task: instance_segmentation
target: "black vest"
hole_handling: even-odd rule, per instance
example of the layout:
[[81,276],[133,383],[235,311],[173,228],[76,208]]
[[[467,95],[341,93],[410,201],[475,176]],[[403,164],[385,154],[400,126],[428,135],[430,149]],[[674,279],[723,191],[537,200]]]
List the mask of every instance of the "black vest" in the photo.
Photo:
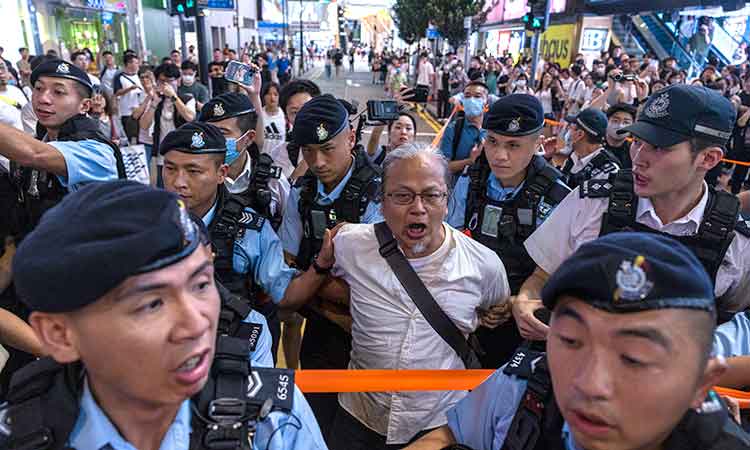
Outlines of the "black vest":
[[[159,155],[159,144],[162,140],[161,131],[161,117],[166,99],[164,99],[158,104],[154,113],[153,126],[154,124],[153,139],[153,146],[152,155]],[[176,129],[186,123],[186,122],[179,113],[176,106],[174,106],[173,121]],[[192,94],[183,95],[178,93],[178,96],[183,103],[187,104],[193,98]]]
[[241,197],[244,202],[255,211],[270,221],[274,229],[278,229],[282,217],[279,210],[274,215],[271,210],[272,198],[272,193],[269,188],[269,183],[271,179],[279,179],[281,176],[281,169],[273,164],[274,162],[270,155],[258,151],[257,146],[253,144],[248,153],[251,160],[251,174],[249,184],[246,190],[240,193],[233,193],[234,196]]
[[[602,219],[600,236],[619,231],[632,231],[662,234],[681,242],[693,251],[715,284],[718,270],[735,235],[735,231],[750,238],[750,230],[744,220],[739,222],[739,201],[734,195],[709,188],[708,200],[701,224],[696,235],[675,236],[655,230],[637,222],[636,217],[639,199],[634,192],[632,171],[624,170],[610,176],[609,180],[589,180],[582,185],[580,192],[581,198],[608,198],[608,208]],[[730,319],[733,312],[722,309],[722,299],[717,299],[719,321],[723,322]]]
[[242,198],[229,193],[225,186],[221,185],[218,189],[215,214],[208,228],[210,238],[215,254],[214,266],[216,278],[232,293],[249,300],[254,299],[254,280],[252,270],[244,274],[237,273],[233,268],[234,246],[236,242],[242,239],[247,229],[254,230],[260,232],[266,219],[259,214],[246,211],[247,205]]
[[375,197],[381,181],[379,171],[371,165],[363,152],[356,152],[353,171],[340,196],[330,205],[321,205],[316,202],[318,179],[309,171],[298,180],[294,187],[301,189],[298,208],[302,220],[303,230],[303,235],[296,261],[297,268],[305,271],[312,264],[312,260],[320,249],[326,228],[331,228],[339,222],[359,223],[361,217],[365,212],[368,205]]
[[[505,374],[527,380],[527,388],[518,407],[505,439],[502,450],[565,450],[562,434],[564,420],[555,401],[551,377],[548,367],[545,353],[524,343],[503,370]],[[708,399],[704,404],[704,411],[700,413],[690,409],[684,416],[665,443],[664,450],[750,450],[750,436],[739,427],[729,416],[725,406],[715,393],[711,392]]]
[[[512,294],[517,294],[522,283],[531,275],[536,266],[522,243],[537,229],[537,222],[544,220],[557,204],[561,202],[570,191],[565,187],[556,182],[563,175],[538,155],[534,156],[527,170],[527,174],[523,188],[514,198],[503,201],[495,201],[487,196],[487,181],[491,171],[484,154],[468,170],[470,185],[466,201],[465,228],[470,231],[473,238],[497,253],[505,266]],[[494,220],[485,217],[488,211],[502,211],[496,216],[497,222],[484,229],[485,220]],[[496,236],[484,233],[496,229]]]
[[608,150],[602,148],[596,156],[586,164],[583,169],[575,174],[570,173],[574,164],[572,158],[569,157],[562,169],[563,177],[563,181],[572,189],[574,189],[584,182],[591,179],[599,176],[602,174],[608,174],[617,171],[620,166],[620,162],[618,158]]
[[[292,370],[268,368],[252,368],[248,361],[248,353],[253,352],[263,325],[240,322],[251,311],[218,284],[222,305],[215,355],[208,381],[202,390],[192,398],[190,450],[252,449],[252,439],[258,422],[262,420],[273,410],[291,411],[293,406],[294,374]],[[0,428],[0,448],[12,450],[69,450],[65,445],[78,418],[83,384],[84,369],[80,363],[62,365],[49,358],[43,358],[28,365],[14,374],[7,404],[0,408],[0,414],[6,421]]]
[[[5,174],[4,179],[0,184],[3,211],[8,216],[0,222],[0,238],[10,234],[21,238],[30,232],[38,223],[44,213],[59,203],[68,191],[59,181],[56,175],[44,171],[20,166],[11,160],[9,173]],[[76,115],[67,120],[59,130],[57,141],[70,141],[93,140],[106,144],[111,148],[115,156],[118,178],[122,179],[126,178],[125,168],[122,156],[118,146],[105,137],[100,130],[98,121],[82,115]],[[41,125],[38,129],[38,137],[42,139],[47,132]],[[14,201],[10,202],[11,197]]]

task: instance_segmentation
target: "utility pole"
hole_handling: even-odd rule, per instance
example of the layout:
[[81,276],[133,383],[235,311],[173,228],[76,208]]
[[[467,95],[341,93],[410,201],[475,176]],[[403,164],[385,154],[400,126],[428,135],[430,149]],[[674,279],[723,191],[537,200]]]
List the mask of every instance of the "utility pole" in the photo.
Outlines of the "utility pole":
[[187,53],[186,32],[186,25],[185,23],[186,19],[184,13],[180,13],[178,14],[180,33],[181,49],[182,57],[187,59]]
[[[464,18],[464,27],[466,30],[466,39],[464,61],[464,66],[468,71],[470,56],[470,41],[471,37],[472,17],[468,16]],[[458,51],[458,49],[455,50]]]
[[303,26],[303,0],[300,0],[300,16],[299,20],[300,28],[300,49],[299,72],[300,78],[305,71],[304,68],[304,55],[305,47],[304,49]]
[[237,33],[237,49],[238,55],[242,55],[243,51],[241,45],[242,47],[241,40],[241,31],[240,33],[241,21],[239,7],[239,0],[235,0],[235,6]]
[[201,83],[208,86],[208,75],[209,47],[206,38],[207,38],[205,26],[205,16],[202,10],[199,7],[195,19],[197,42]]
[[[530,87],[535,86],[536,79],[535,79],[537,70],[539,57],[540,47],[540,41],[542,32],[537,29],[534,34],[533,39],[532,50],[533,48],[532,70],[530,78]],[[545,0],[544,26],[544,30],[548,29],[549,24],[551,5],[551,1],[547,0]]]

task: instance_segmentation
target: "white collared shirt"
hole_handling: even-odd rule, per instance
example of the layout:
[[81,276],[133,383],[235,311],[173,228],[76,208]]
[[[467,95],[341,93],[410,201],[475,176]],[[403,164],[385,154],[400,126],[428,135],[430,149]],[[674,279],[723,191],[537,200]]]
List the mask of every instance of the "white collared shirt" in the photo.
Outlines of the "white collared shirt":
[[[271,215],[283,215],[287,198],[289,197],[290,185],[286,178],[282,175],[279,179],[271,178],[268,183],[269,188],[272,196],[271,211]],[[241,173],[234,179],[228,176],[225,179],[225,185],[229,192],[233,194],[240,194],[246,191],[249,185],[252,173],[252,160],[249,154]]]
[[[575,174],[579,172],[585,168],[603,149],[604,148],[599,148],[590,154],[582,158],[580,157],[574,152],[570,153],[570,157],[573,163],[570,173]],[[604,173],[604,178],[608,177],[610,173]]]
[[[287,179],[292,175],[296,167],[291,161],[287,149],[288,142],[283,142],[268,151],[265,151],[266,146],[264,144],[264,152],[269,154],[273,159],[275,164],[281,168],[283,177]],[[303,160],[302,151],[299,151],[297,164]]]
[[[385,260],[379,255],[379,246],[372,224],[350,224],[341,228],[334,240],[335,257],[334,274],[343,278],[350,286],[353,343],[349,369],[465,369],[464,364],[455,352],[426,321]],[[432,255],[408,260],[442,309],[466,336],[478,327],[478,308],[486,309],[507,301],[510,292],[504,267],[496,253],[444,223],[446,236],[441,246]],[[343,393],[339,395],[339,404],[367,427],[387,437],[387,444],[405,444],[420,431],[447,424],[446,411],[466,395],[465,391],[440,392]]]
[[[577,188],[564,199],[547,219],[524,243],[529,254],[539,267],[549,274],[553,273],[565,259],[571,255],[583,244],[598,238],[601,226],[602,216],[608,209],[608,198],[581,198]],[[750,258],[746,257],[750,249],[750,239],[737,232],[719,268],[715,282],[715,294],[718,299],[726,294],[722,308],[732,311],[739,311],[750,307],[750,298],[747,294],[750,283]],[[655,230],[677,236],[693,235],[698,231],[708,202],[708,188],[704,181],[703,196],[696,206],[684,216],[665,225],[657,216],[650,199],[639,198],[636,216],[636,221]]]

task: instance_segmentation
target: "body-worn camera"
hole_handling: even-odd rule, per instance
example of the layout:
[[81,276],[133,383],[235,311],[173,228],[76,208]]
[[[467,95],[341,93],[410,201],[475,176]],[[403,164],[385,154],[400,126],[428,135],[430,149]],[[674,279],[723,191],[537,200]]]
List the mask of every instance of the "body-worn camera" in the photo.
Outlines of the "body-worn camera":
[[388,100],[369,100],[367,103],[367,114],[368,120],[385,122],[397,120],[399,116],[399,106],[396,101]]

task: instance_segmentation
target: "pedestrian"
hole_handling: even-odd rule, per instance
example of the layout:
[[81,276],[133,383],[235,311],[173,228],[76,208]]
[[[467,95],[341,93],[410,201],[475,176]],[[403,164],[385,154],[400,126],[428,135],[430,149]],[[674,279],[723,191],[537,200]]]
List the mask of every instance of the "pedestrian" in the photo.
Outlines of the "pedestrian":
[[330,80],[332,77],[333,52],[333,51],[334,50],[330,49],[326,51],[325,68],[326,78]]
[[119,107],[120,120],[125,131],[126,135],[131,142],[135,143],[139,133],[139,129],[137,119],[133,117],[133,112],[145,99],[145,92],[139,76],[140,60],[135,54],[128,54],[124,56],[124,65],[123,70],[115,75],[113,81],[113,85],[114,96],[118,103]]
[[111,51],[107,50],[101,53],[104,64],[99,75],[102,85],[102,89],[107,95],[112,96],[114,93],[114,85],[113,87],[114,78],[120,70],[116,63],[114,56]]
[[343,65],[343,60],[344,56],[341,50],[342,49],[335,49],[333,55],[334,64],[335,68],[335,75],[337,79],[340,77],[340,72]]
[[204,104],[208,102],[210,98],[208,88],[196,79],[198,72],[198,66],[190,60],[186,60],[180,64],[181,72],[180,84],[178,88],[178,94],[184,96],[184,97],[191,96],[195,99],[196,105],[196,111],[202,110]]
[[261,88],[261,97],[263,105],[261,111],[264,127],[264,140],[263,151],[267,153],[272,149],[286,142],[286,119],[283,111],[279,105],[280,85],[275,83],[268,83]]
[[497,371],[448,413],[448,423],[407,449],[412,450],[440,449],[457,443],[472,448],[499,449],[521,441],[532,448],[607,449],[659,448],[664,450],[750,448],[750,437],[734,422],[720,398],[712,389],[726,369],[724,360],[710,355],[716,313],[711,280],[694,254],[688,248],[666,236],[636,233],[615,233],[580,246],[550,278],[542,293],[543,304],[551,313],[550,334],[545,353],[529,346],[521,347],[511,363]]
[[[417,131],[416,119],[409,113],[400,111],[398,119],[393,121],[389,121],[387,126],[377,126],[373,128],[367,147],[368,158],[376,166],[381,167],[388,152],[400,146],[411,143],[414,143]],[[388,143],[384,145],[379,145],[380,137],[386,127],[388,132]]]
[[466,85],[461,102],[463,114],[458,116],[446,127],[439,145],[441,152],[449,162],[449,167],[452,173],[456,176],[463,172],[466,167],[472,165],[481,151],[481,142],[485,135],[481,128],[488,100],[488,89],[482,81],[472,81]]
[[620,103],[609,107],[606,113],[608,120],[606,135],[604,143],[604,149],[615,155],[618,159],[622,169],[632,169],[632,162],[630,153],[631,143],[628,139],[629,135],[627,133],[623,134],[618,133],[619,130],[629,126],[635,122],[637,114],[636,108],[631,105]]

